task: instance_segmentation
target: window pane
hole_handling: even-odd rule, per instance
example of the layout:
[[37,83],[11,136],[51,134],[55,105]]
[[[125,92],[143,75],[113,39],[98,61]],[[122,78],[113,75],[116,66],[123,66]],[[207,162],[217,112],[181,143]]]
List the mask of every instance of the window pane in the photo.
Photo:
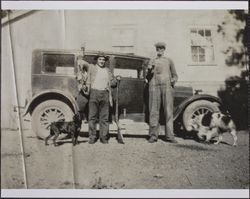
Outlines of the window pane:
[[200,48],[196,46],[193,46],[191,47],[192,59],[193,62],[198,62],[198,48]]
[[214,51],[213,46],[208,46],[210,47],[206,47],[206,58],[205,58],[207,62],[208,62],[212,63],[214,60]]
[[203,47],[199,47],[199,54],[201,55],[205,55],[205,48]]
[[198,54],[198,48],[200,47],[194,46],[191,47],[192,54]]
[[196,29],[192,29],[190,30],[191,34],[196,34],[197,32],[197,30]]
[[116,57],[115,60],[116,60],[115,63],[114,75],[121,75],[122,77],[139,78],[143,78],[143,60],[133,59],[122,58]]
[[[44,68],[45,72],[55,72],[59,69],[61,70],[59,71],[65,70],[67,69],[60,69],[63,67],[67,67],[74,68],[74,62],[75,56],[72,54],[44,54]],[[72,71],[72,69],[68,69],[71,71]]]
[[205,55],[199,55],[199,62],[205,62]]
[[194,62],[198,62],[198,55],[196,54],[192,54],[192,61]]
[[198,34],[201,34],[199,35],[204,36],[204,30],[198,30]]
[[206,29],[205,31],[205,35],[206,37],[210,37],[211,35],[211,30]]
[[129,69],[121,69],[115,68],[114,71],[114,76],[118,76],[118,75],[122,77],[137,78],[138,78],[138,72],[137,70]]
[[91,64],[95,64],[96,62],[95,58],[94,60],[95,56],[93,55],[85,55],[84,58],[84,60]]
[[143,60],[134,59],[124,58],[116,57],[115,59],[116,61],[115,60],[116,65],[115,63],[115,68],[129,69],[133,69],[138,70],[136,69],[142,68],[143,64]]

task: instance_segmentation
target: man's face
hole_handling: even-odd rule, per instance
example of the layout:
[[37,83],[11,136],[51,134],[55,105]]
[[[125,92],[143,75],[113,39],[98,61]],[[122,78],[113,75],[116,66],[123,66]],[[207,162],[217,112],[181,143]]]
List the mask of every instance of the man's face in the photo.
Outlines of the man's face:
[[157,56],[163,56],[164,54],[165,48],[159,47],[156,48]]
[[97,65],[101,67],[104,67],[105,65],[105,58],[103,57],[98,57],[97,61]]

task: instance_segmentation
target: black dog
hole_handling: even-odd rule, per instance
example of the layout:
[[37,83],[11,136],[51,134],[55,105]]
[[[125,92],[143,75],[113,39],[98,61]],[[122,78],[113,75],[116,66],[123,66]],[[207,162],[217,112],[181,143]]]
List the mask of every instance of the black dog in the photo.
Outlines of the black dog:
[[59,134],[63,133],[71,135],[72,139],[72,143],[74,146],[78,143],[77,139],[80,131],[82,122],[81,115],[78,113],[73,116],[73,121],[69,122],[57,121],[59,122],[52,122],[50,126],[50,134],[45,140],[45,145],[48,145],[48,140],[53,136],[54,136],[53,140],[54,146],[55,146],[59,145],[56,143],[57,137],[58,139]]

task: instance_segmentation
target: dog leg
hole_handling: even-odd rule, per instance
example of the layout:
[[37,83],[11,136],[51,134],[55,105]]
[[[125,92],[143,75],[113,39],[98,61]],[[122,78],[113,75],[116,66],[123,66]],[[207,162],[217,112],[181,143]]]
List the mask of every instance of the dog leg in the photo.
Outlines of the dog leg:
[[230,132],[233,137],[234,141],[233,146],[237,146],[237,139],[236,130],[235,129]]
[[72,143],[74,147],[76,144],[75,136],[73,134],[72,137]]
[[204,142],[209,143],[212,137],[212,134],[211,133],[207,133],[206,137],[206,141]]
[[53,135],[51,133],[50,135],[46,137],[45,141],[45,145],[49,145],[48,142],[48,141]]
[[78,139],[79,131],[77,131],[74,136],[75,136],[75,145],[78,144],[79,144]]
[[222,138],[223,140],[221,133],[218,138],[217,142],[213,143],[217,145],[218,144],[222,141]]
[[204,142],[209,143],[213,136],[213,132],[212,131],[208,131],[206,135],[206,141]]
[[56,141],[59,135],[59,133],[55,133],[55,137],[53,139],[54,146],[58,146],[58,143],[57,145]]
[[48,145],[48,141],[51,137],[55,135],[54,130],[53,132],[53,127],[51,127],[50,131],[50,135],[46,137],[45,141],[45,145]]

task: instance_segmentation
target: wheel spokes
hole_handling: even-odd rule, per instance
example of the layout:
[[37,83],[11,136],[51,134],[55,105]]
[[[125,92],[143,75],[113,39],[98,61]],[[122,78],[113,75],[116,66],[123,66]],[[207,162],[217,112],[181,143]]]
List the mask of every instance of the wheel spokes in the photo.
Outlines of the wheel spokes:
[[212,112],[212,111],[205,107],[202,107],[194,111],[191,117],[193,120],[194,120],[200,116],[201,115],[206,114],[210,112]]
[[65,119],[65,116],[63,112],[59,109],[55,107],[51,107],[42,112],[41,116],[40,117],[40,124],[42,128],[48,130],[50,126],[51,123],[54,122]]

